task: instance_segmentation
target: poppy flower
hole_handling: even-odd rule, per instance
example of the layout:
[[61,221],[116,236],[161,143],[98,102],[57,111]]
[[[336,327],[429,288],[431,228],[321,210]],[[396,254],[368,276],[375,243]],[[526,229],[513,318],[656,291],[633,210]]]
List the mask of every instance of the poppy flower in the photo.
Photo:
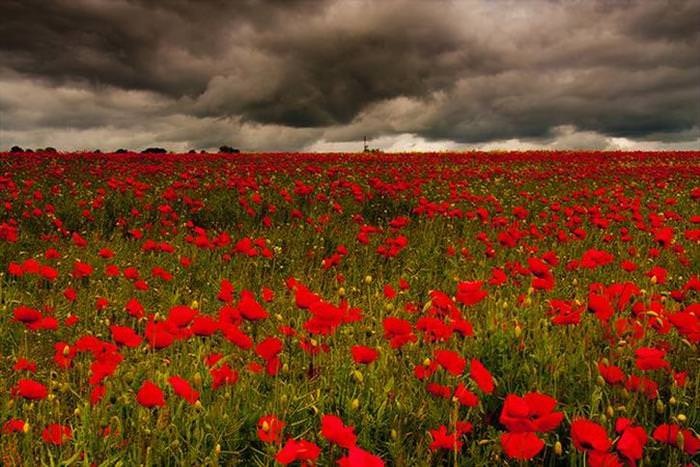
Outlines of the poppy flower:
[[275,337],[268,337],[255,346],[255,353],[261,358],[266,361],[270,360],[277,356],[282,350],[283,344],[281,340]]
[[321,422],[321,433],[323,437],[330,442],[344,448],[350,448],[355,446],[357,437],[354,433],[354,427],[344,425],[343,421],[339,417],[332,415],[323,415]]
[[238,380],[238,372],[232,369],[228,364],[225,363],[218,368],[212,368],[210,372],[212,379],[212,389],[215,390],[224,385],[230,385],[235,384]]
[[475,281],[473,282],[461,282],[457,284],[456,300],[460,303],[466,306],[471,306],[477,304],[483,300],[488,294],[485,290],[482,290],[483,281]]
[[13,311],[13,317],[15,321],[20,322],[26,324],[30,324],[34,323],[38,321],[43,317],[42,313],[38,310],[22,305],[17,307]]
[[502,434],[500,438],[501,445],[504,452],[509,458],[520,460],[531,460],[544,449],[545,442],[532,432],[513,432]]
[[632,465],[642,458],[644,446],[646,445],[648,438],[647,434],[642,426],[635,426],[631,419],[621,418],[617,418],[615,425],[615,429],[617,433],[622,433],[616,445],[616,450],[626,458]]
[[466,367],[466,359],[460,357],[458,353],[448,350],[435,350],[435,358],[439,365],[443,367],[446,371],[452,375],[457,376],[461,375],[464,371]]
[[375,455],[356,446],[352,446],[348,451],[348,455],[340,458],[337,462],[340,467],[384,467],[384,462],[380,457]]
[[379,352],[375,349],[369,347],[358,345],[354,345],[351,349],[352,358],[356,363],[361,364],[369,364],[373,362],[378,358]]
[[611,446],[611,442],[608,437],[606,430],[601,426],[587,419],[580,418],[573,421],[571,425],[571,437],[575,447],[580,451],[584,451],[588,452],[592,451],[607,452]]
[[312,442],[303,439],[299,440],[289,439],[281,450],[275,455],[275,460],[283,465],[287,465],[296,461],[307,461],[312,463],[316,461],[321,451],[319,447]]
[[429,432],[433,440],[429,446],[432,452],[440,449],[444,449],[452,451],[458,451],[461,449],[463,442],[458,439],[459,436],[457,432],[449,434],[445,426],[441,425],[438,429],[431,429]]
[[281,435],[286,423],[280,420],[275,415],[269,415],[259,418],[257,426],[258,426],[257,435],[260,440],[266,443],[277,443],[281,442]]
[[472,359],[470,366],[470,377],[477,385],[482,392],[486,394],[491,394],[495,387],[493,378],[491,374],[478,359]]
[[188,381],[178,376],[172,376],[168,378],[168,381],[171,386],[176,394],[182,398],[190,404],[193,404],[199,399],[200,393],[192,388]]
[[112,339],[118,344],[133,348],[138,346],[142,342],[142,338],[130,327],[113,325],[109,327],[113,338]]
[[42,432],[42,439],[48,444],[59,446],[72,439],[72,430],[69,426],[65,425],[57,424],[49,424]]
[[137,402],[141,405],[147,408],[160,407],[165,405],[164,393],[158,386],[147,380],[143,384],[137,393]]
[[20,379],[16,385],[12,388],[11,392],[13,396],[31,400],[40,400],[45,399],[48,395],[48,390],[46,386],[39,382],[31,379]]
[[506,398],[502,409],[499,421],[511,432],[547,432],[556,429],[564,418],[564,413],[553,411],[557,403],[556,399],[549,396],[535,392],[530,392],[521,397],[510,393]]
[[699,437],[689,430],[683,429],[677,425],[673,424],[660,424],[654,431],[652,436],[655,441],[673,446],[678,446],[678,441],[680,437],[682,437],[683,443],[683,450],[689,455],[693,456],[699,452],[700,452],[700,437]]
[[25,425],[25,421],[21,419],[13,418],[3,423],[1,432],[4,434],[19,433],[24,431]]

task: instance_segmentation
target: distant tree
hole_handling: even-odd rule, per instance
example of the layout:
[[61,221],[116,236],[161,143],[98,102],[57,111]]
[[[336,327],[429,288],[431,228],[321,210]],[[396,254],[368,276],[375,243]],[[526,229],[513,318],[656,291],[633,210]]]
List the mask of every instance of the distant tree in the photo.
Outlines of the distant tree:
[[129,152],[128,150],[123,148],[120,148],[116,150],[115,153],[120,154],[128,153]]
[[159,147],[150,147],[145,149],[140,153],[147,154],[166,154],[168,151],[166,149]]
[[230,154],[240,153],[240,150],[236,148],[231,147],[231,146],[224,145],[219,148],[219,152],[221,153],[225,153]]
[[12,153],[18,153],[23,152],[23,149],[21,147],[17,146],[13,146],[10,151]]
[[57,150],[53,147],[47,147],[42,151],[46,152],[51,153],[57,153]]

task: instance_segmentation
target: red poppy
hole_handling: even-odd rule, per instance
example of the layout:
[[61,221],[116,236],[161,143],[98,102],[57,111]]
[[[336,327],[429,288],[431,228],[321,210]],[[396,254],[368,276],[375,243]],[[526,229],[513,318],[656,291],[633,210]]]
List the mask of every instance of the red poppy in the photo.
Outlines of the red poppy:
[[287,465],[296,461],[304,461],[315,462],[321,451],[319,447],[312,442],[301,439],[299,440],[289,439],[286,443],[283,448],[279,451],[275,457],[276,461],[284,465]]
[[13,418],[4,423],[1,430],[3,434],[19,433],[23,431],[25,426],[25,421],[21,419]]
[[535,392],[530,392],[521,397],[511,394],[506,397],[499,420],[510,432],[547,432],[556,429],[564,418],[564,413],[553,411],[557,403],[556,399],[549,396]]
[[530,460],[536,456],[544,447],[545,443],[536,435],[532,432],[516,432],[512,433],[503,433],[500,438],[502,448],[505,454],[510,458],[520,460]]
[[573,421],[571,425],[571,437],[575,447],[580,451],[592,451],[607,452],[611,446],[611,442],[608,437],[606,430],[601,426],[587,419],[580,418]]
[[436,451],[439,449],[444,449],[452,451],[459,451],[461,448],[463,443],[458,439],[460,435],[456,432],[449,435],[446,426],[442,425],[437,429],[431,429],[429,432],[433,440],[429,446],[432,451]]
[[349,449],[348,455],[337,460],[339,467],[384,467],[384,462],[380,457],[373,454],[358,447],[354,446]]
[[332,415],[323,415],[321,422],[321,434],[331,443],[336,444],[344,448],[350,448],[355,446],[357,437],[354,433],[354,427],[344,425],[343,421],[339,417]]
[[485,290],[482,290],[483,281],[475,281],[473,282],[461,282],[457,284],[456,300],[466,306],[471,306],[477,304],[483,300],[488,294]]
[[268,337],[255,346],[255,353],[261,358],[266,361],[268,361],[274,358],[281,352],[283,345],[282,341],[275,337]]
[[46,386],[39,382],[31,379],[20,379],[16,385],[11,390],[12,395],[16,397],[21,397],[30,400],[40,400],[45,399],[48,395],[48,390]]
[[493,378],[491,374],[483,365],[480,361],[472,358],[470,368],[470,376],[474,381],[482,392],[486,394],[491,394],[495,387]]
[[126,346],[127,347],[137,347],[142,341],[142,339],[131,327],[111,325],[110,329],[112,336],[112,338],[117,344]]
[[193,404],[199,399],[200,393],[192,388],[188,381],[178,376],[172,376],[168,378],[168,381],[171,386],[176,394],[182,398],[190,404]]
[[69,426],[65,425],[57,424],[49,424],[42,432],[42,438],[46,443],[58,446],[63,444],[67,441],[72,440],[72,430]]
[[161,407],[165,405],[164,393],[158,386],[147,380],[142,385],[137,394],[137,402],[146,408]]
[[258,426],[257,435],[260,440],[267,443],[280,443],[283,430],[286,425],[286,423],[280,420],[274,415],[269,415],[259,418],[257,426]]
[[361,364],[369,364],[373,362],[378,358],[379,352],[375,349],[369,347],[358,345],[354,345],[351,349],[352,358],[356,363]]
[[446,371],[452,375],[457,376],[461,375],[464,371],[466,367],[466,359],[460,357],[458,353],[450,350],[435,350],[435,358],[439,365],[443,367]]
[[230,385],[235,384],[238,380],[238,372],[230,368],[228,364],[225,363],[217,369],[211,369],[210,373],[212,377],[212,389],[215,390],[224,385]]

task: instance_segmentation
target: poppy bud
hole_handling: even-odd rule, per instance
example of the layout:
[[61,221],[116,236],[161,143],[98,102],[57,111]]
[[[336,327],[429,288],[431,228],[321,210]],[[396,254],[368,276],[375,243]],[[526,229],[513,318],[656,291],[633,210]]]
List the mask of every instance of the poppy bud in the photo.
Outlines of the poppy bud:
[[522,329],[521,329],[520,325],[516,325],[514,331],[515,337],[518,338],[520,337],[522,333]]
[[275,315],[275,319],[279,320],[277,321],[281,321],[283,320],[283,316],[281,314],[277,313]]
[[681,450],[684,450],[685,441],[684,437],[683,432],[679,430],[676,437],[676,447]]
[[199,410],[202,410],[203,408],[203,406],[200,400],[196,400],[194,407]]
[[191,303],[190,308],[194,309],[198,309],[199,308],[199,304],[197,300],[193,300]]
[[606,410],[606,413],[608,417],[612,418],[614,414],[614,410],[612,406],[609,405]]
[[193,376],[193,382],[195,386],[200,387],[201,387],[202,383],[202,377],[200,373],[198,372],[196,372]]
[[351,407],[353,410],[357,410],[358,409],[360,404],[359,399],[355,398],[357,399],[353,399],[351,403]]
[[677,418],[680,423],[683,423],[687,421],[687,417],[686,415],[681,413],[677,415]]
[[398,438],[398,434],[396,430],[392,428],[390,434],[392,439],[395,440]]
[[339,297],[344,297],[346,293],[346,291],[344,287],[340,287],[338,290],[338,293]]
[[261,426],[262,431],[266,433],[268,432],[270,427],[269,428],[269,423],[267,421],[263,421],[262,425]]
[[425,358],[423,362],[423,366],[427,366],[426,367],[431,365],[431,363],[432,363],[430,358]]
[[282,372],[284,373],[288,373],[289,371],[289,365],[286,363],[284,363],[282,367]]
[[363,381],[363,374],[358,370],[354,370],[353,372],[353,376],[355,380],[359,383],[362,383]]
[[675,406],[677,403],[677,399],[676,401],[675,397],[671,396],[671,398],[669,400],[669,405]]
[[554,452],[557,456],[561,456],[563,454],[563,450],[561,442],[557,441],[554,446]]
[[68,356],[70,352],[70,347],[67,345],[65,345],[63,349],[63,356]]
[[605,414],[601,414],[600,417],[600,423],[604,425],[605,424],[607,423],[607,416]]
[[507,301],[504,301],[502,305],[502,307],[504,310],[508,308],[508,306],[509,306]]
[[390,312],[394,310],[394,306],[393,303],[386,303],[385,306],[385,310]]
[[606,385],[604,378],[600,375],[599,374],[596,380],[596,384],[601,387]]
[[25,434],[29,432],[30,430],[30,426],[28,422],[25,422],[22,428],[22,430]]
[[665,408],[665,404],[659,399],[657,399],[656,404],[656,412],[660,414],[661,414],[664,412]]
[[80,416],[81,412],[80,408],[78,407],[76,407],[74,411],[74,415],[76,416]]
[[221,445],[217,443],[214,450],[215,455],[218,456],[221,454]]
[[366,275],[364,279],[364,283],[366,284],[370,284],[371,283],[373,279],[371,275]]
[[652,284],[656,284],[658,281],[656,274],[655,276],[654,274],[651,278],[651,282]]

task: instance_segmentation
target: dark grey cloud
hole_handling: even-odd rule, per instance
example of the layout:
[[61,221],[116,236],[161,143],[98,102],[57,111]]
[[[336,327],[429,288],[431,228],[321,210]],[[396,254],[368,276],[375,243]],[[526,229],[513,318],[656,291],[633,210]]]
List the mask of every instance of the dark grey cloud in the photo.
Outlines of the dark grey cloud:
[[121,145],[146,145],[161,141],[177,148],[210,147],[233,142],[252,149],[296,149],[360,140],[366,135],[392,148],[401,141],[439,142],[448,148],[458,144],[526,144],[591,146],[656,142],[683,145],[700,143],[700,4],[697,0],[521,0],[381,0],[79,0],[5,0],[0,3],[0,145],[22,144],[37,145],[54,137],[80,148],[108,141]]

